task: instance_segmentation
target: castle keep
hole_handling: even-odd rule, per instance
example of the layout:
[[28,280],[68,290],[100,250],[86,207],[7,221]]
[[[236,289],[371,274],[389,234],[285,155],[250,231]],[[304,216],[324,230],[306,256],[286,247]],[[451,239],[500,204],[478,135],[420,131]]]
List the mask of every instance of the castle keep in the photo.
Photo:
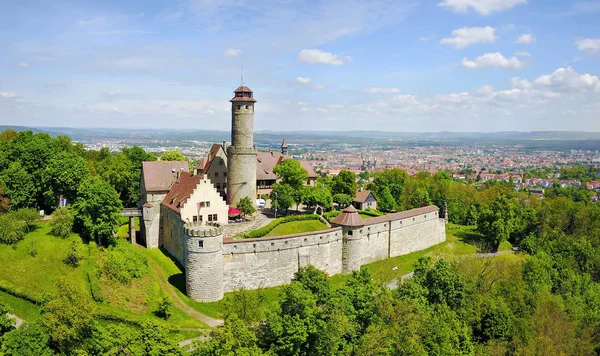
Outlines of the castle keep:
[[253,96],[253,92],[247,87],[243,85],[234,90],[234,96],[230,101],[232,104],[232,144],[227,149],[228,162],[227,199],[228,203],[235,206],[239,200],[245,197],[250,197],[252,201],[256,196],[256,162],[257,150],[253,143],[254,104],[256,101]]
[[[275,237],[248,239],[234,239],[224,236],[223,225],[227,224],[228,204],[233,206],[244,197],[255,198],[257,193],[257,176],[260,188],[267,190],[276,180],[267,171],[287,157],[287,144],[284,139],[281,153],[258,153],[253,144],[254,98],[251,90],[243,85],[236,89],[232,100],[232,143],[228,148],[226,143],[213,145],[205,161],[192,173],[188,172],[187,162],[144,162],[142,170],[141,194],[143,207],[142,234],[148,248],[164,247],[185,269],[186,293],[192,299],[203,302],[219,301],[224,294],[241,288],[253,289],[277,286],[289,283],[300,267],[312,265],[331,275],[355,271],[364,265],[378,260],[402,255],[421,250],[445,241],[445,220],[439,216],[439,207],[430,206],[363,220],[351,204],[331,221],[330,230]],[[364,196],[355,202],[361,206],[372,203],[366,190]],[[315,176],[310,175],[311,167],[307,184],[314,185]],[[263,170],[266,176],[256,175]]]

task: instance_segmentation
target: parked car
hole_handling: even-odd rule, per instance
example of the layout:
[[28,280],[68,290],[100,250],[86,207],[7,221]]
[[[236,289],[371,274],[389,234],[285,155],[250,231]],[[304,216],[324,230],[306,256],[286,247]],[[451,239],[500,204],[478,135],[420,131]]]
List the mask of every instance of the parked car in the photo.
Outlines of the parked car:
[[263,199],[256,199],[256,206],[259,208],[264,208],[266,204],[266,201]]

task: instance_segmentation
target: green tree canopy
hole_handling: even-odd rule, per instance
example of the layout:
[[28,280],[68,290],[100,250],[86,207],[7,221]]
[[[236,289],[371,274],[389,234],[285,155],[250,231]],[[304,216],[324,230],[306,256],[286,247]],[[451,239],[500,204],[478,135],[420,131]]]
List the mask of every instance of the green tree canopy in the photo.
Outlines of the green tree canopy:
[[108,241],[112,236],[115,229],[118,225],[122,210],[122,205],[118,195],[112,186],[96,178],[92,177],[82,182],[78,191],[77,198],[72,207],[75,216],[75,220],[85,235],[91,239],[95,239],[99,245],[104,241]]
[[308,172],[301,166],[300,162],[293,159],[284,159],[281,163],[273,168],[273,172],[277,174],[278,180],[279,178],[281,184],[289,185],[292,189],[298,189],[303,186],[306,182],[308,178]]
[[256,208],[254,206],[254,202],[249,198],[251,197],[244,197],[237,203],[236,207],[244,213],[244,215],[250,215],[256,212]]
[[76,153],[72,152],[61,152],[49,160],[45,169],[43,177],[43,194],[46,207],[55,207],[59,205],[58,199],[62,195],[70,204],[74,201],[77,195],[78,188],[82,181],[88,177],[89,173],[87,165],[84,159]]
[[333,195],[340,194],[345,194],[351,197],[355,197],[357,190],[356,175],[348,170],[341,170],[338,175],[334,176],[332,179],[332,183],[331,192]]
[[277,183],[272,186],[272,192],[270,193],[271,205],[272,209],[287,210],[294,204],[294,192],[292,187],[286,184],[281,184]]
[[176,150],[172,150],[170,151],[166,151],[161,154],[160,159],[162,161],[187,161],[187,160],[180,151]]

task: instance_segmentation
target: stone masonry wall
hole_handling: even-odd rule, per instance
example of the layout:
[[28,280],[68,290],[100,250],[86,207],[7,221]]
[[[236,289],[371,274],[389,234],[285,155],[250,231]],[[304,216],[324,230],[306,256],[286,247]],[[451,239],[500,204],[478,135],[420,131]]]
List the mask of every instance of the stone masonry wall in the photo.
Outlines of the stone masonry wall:
[[[215,254],[218,244],[210,243],[202,256],[197,253],[192,253],[191,247],[196,246],[197,240],[190,245],[189,238],[181,228],[177,242],[170,238],[165,237],[165,246],[186,268],[186,281],[188,285],[188,295],[197,300],[214,300],[225,292],[230,292],[241,288],[253,289],[277,286],[289,283],[300,266],[312,265],[330,275],[349,273],[361,266],[381,259],[398,256],[425,249],[445,241],[445,220],[439,218],[439,211],[434,206],[401,213],[365,220],[365,226],[352,229],[352,235],[347,234],[350,229],[339,227],[316,232],[278,237],[236,240],[229,238],[223,240],[220,254]],[[222,284],[214,279],[222,274]],[[181,253],[185,249],[185,263]]]
[[223,246],[224,280],[224,289],[226,293],[240,288],[253,289],[276,286],[289,283],[300,266],[313,265],[331,275],[341,273],[342,249],[343,236],[341,227],[313,233],[291,235],[283,237],[233,240],[226,241]]

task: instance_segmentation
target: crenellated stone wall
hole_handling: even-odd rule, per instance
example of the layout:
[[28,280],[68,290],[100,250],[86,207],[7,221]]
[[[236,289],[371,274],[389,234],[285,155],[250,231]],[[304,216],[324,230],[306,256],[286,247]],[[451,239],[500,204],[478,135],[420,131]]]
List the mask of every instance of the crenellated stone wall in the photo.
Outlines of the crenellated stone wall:
[[[289,283],[298,269],[303,266],[312,265],[331,275],[342,273],[350,273],[363,265],[386,258],[399,256],[424,249],[445,241],[445,220],[439,217],[439,208],[432,206],[364,220],[364,226],[351,228],[342,226],[322,231],[278,237],[247,239],[239,239],[223,238],[221,227],[188,224],[181,227],[180,236],[181,244],[165,239],[165,247],[185,266],[187,293],[191,298],[200,301],[213,301],[220,300],[225,292],[230,292],[241,288],[253,289],[277,286]],[[182,255],[181,245],[185,245]]]

